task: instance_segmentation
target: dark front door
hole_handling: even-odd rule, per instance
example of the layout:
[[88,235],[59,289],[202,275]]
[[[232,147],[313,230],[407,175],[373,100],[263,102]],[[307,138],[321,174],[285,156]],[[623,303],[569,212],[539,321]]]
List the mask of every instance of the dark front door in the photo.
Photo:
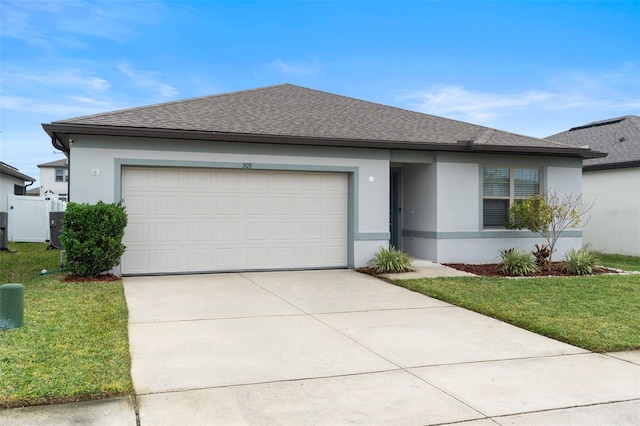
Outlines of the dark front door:
[[390,171],[390,200],[389,204],[390,208],[389,217],[390,225],[390,246],[400,249],[399,242],[400,244],[400,216],[401,212],[400,201],[400,171]]

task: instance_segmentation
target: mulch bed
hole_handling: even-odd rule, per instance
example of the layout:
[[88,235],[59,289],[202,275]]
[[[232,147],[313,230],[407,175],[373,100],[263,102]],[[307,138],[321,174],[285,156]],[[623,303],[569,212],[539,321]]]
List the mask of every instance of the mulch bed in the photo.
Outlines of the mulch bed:
[[75,275],[69,275],[62,281],[71,283],[92,282],[111,282],[120,280],[120,278],[112,274],[102,274],[95,277],[82,277]]
[[[383,274],[377,272],[376,268],[368,266],[364,267],[361,267],[356,269],[356,271],[362,273],[373,276],[378,276]],[[408,272],[412,272],[416,270],[414,269],[409,270],[411,271],[405,271]]]
[[[487,277],[507,277],[511,276],[497,271],[499,264],[474,264],[452,263],[444,263],[443,265],[462,271],[471,273],[475,275]],[[566,263],[562,262],[553,262],[551,272],[544,270],[538,273],[529,275],[528,277],[541,277],[556,276],[560,277],[567,276],[575,276],[562,269]],[[592,275],[609,274],[615,274],[620,273],[620,271],[613,269],[601,267],[594,270]],[[355,271],[373,276],[379,276],[375,268],[367,266],[368,267],[357,268]]]
[[[445,263],[444,265],[455,269],[471,273],[476,275],[490,277],[502,277],[509,276],[497,271],[498,264],[471,264],[449,263]],[[544,270],[538,273],[529,275],[530,277],[557,276],[576,276],[563,270],[564,262],[553,262],[551,271]],[[598,268],[594,270],[593,275],[616,273],[620,272],[616,270],[607,268]]]

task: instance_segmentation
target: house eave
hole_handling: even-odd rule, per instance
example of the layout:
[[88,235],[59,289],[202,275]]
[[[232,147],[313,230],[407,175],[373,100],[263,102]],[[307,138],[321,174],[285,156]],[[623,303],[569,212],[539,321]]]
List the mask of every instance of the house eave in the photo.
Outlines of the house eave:
[[0,163],[0,174],[4,175],[9,176],[18,180],[22,180],[24,182],[31,182],[32,185],[36,180],[35,178],[31,177],[20,172],[10,167]]
[[285,135],[272,135],[174,129],[165,129],[151,128],[60,123],[53,122],[49,124],[41,124],[52,139],[52,145],[68,155],[73,135],[82,135],[120,136],[210,141],[221,141],[278,144],[320,146],[427,151],[469,152],[485,154],[534,155],[572,157],[577,157],[585,159],[605,157],[607,154],[584,148],[562,147],[539,147],[525,146],[476,144],[472,141],[459,141],[455,144],[439,142],[392,141],[386,140],[329,138]]
[[640,167],[640,159],[635,161],[623,162],[603,164],[587,165],[583,166],[583,171],[586,172],[608,170],[623,169]]

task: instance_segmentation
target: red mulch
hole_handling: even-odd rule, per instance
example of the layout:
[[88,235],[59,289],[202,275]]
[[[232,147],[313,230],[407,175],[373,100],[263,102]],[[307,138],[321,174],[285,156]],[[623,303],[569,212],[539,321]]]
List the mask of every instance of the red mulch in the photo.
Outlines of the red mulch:
[[356,269],[356,271],[362,273],[367,274],[373,276],[377,276],[378,274],[375,268],[368,266],[364,267],[361,267]]
[[[448,263],[443,264],[449,267],[481,276],[492,277],[505,277],[506,275],[497,271],[498,264],[470,264]],[[551,271],[544,270],[538,273],[529,276],[575,276],[563,270],[564,262],[553,262]],[[594,270],[593,274],[618,273],[616,270],[605,268],[599,268]]]
[[108,282],[117,281],[121,279],[113,274],[102,274],[95,277],[82,277],[75,275],[69,275],[62,281],[67,282],[77,283],[84,282]]
[[[361,267],[356,269],[356,271],[362,273],[377,277],[378,276],[383,274],[378,273],[376,269],[376,268],[369,266],[364,266],[366,267]],[[405,272],[411,272],[416,270],[414,269],[410,270]]]

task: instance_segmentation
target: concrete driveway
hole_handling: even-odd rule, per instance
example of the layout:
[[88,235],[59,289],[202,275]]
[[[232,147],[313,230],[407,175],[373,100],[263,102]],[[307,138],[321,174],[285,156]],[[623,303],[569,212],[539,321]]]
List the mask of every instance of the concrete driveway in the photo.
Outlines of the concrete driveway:
[[582,424],[640,424],[640,356],[635,352],[613,356],[592,353],[526,331],[349,270],[334,270],[127,278],[123,281],[130,312],[130,339],[133,377],[141,425],[286,424],[435,424],[471,421],[468,425]]

